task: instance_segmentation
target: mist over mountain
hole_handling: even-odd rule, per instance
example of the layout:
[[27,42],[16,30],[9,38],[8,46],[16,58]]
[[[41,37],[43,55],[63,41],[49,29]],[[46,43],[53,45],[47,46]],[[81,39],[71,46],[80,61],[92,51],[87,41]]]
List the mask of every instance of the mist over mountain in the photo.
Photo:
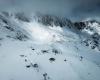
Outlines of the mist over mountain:
[[75,1],[71,0],[41,0],[43,1],[39,0],[0,0],[0,11],[5,11],[3,10],[10,11],[23,11],[29,14],[33,13],[34,12],[39,12],[49,14],[54,14],[58,16],[68,17],[69,18],[74,21],[78,20],[82,20],[88,18],[99,18],[100,14],[100,0],[73,0]]

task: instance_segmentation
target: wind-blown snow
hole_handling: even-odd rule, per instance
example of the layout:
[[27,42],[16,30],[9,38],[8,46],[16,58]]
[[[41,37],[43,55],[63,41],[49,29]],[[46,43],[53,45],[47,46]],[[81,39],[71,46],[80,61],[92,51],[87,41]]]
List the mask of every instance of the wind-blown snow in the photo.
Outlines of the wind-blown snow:
[[34,40],[35,39],[37,41],[43,42],[47,43],[52,40],[52,36],[48,30],[48,28],[47,30],[44,26],[43,28],[41,24],[41,26],[37,23],[34,22],[32,23],[33,22],[29,23],[28,27],[29,26],[28,28],[30,33]]
[[[29,32],[32,37],[34,41],[39,41],[39,43],[45,44],[46,43],[47,44],[47,43],[51,43],[56,41],[61,41],[61,39],[63,39],[63,36],[60,33],[63,33],[63,30],[60,27],[53,27],[52,28],[48,26],[48,27],[41,24],[40,24],[34,21],[34,22],[27,23],[25,25],[27,29],[27,30]],[[59,33],[59,32],[61,32]],[[28,26],[28,27],[27,27]]]

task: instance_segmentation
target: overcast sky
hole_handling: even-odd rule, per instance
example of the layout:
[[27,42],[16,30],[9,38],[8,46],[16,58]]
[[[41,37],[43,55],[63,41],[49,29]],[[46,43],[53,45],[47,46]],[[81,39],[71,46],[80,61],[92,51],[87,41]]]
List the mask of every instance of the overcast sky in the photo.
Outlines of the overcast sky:
[[61,16],[65,16],[72,19],[82,19],[90,17],[99,17],[100,15],[100,0],[0,0],[0,10],[2,11],[6,10],[11,11],[13,10],[16,11],[20,10],[18,11],[24,11],[30,13],[35,12],[39,12],[53,14]]

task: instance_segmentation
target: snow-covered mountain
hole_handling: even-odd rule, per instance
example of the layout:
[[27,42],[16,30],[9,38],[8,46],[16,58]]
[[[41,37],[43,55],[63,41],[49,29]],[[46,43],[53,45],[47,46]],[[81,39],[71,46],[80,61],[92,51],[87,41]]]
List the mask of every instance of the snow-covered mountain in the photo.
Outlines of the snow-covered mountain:
[[100,75],[99,77],[100,71],[100,24],[98,21],[94,20],[89,20],[78,22],[73,22],[66,18],[56,16],[52,15],[48,15],[40,14],[32,16],[28,16],[23,13],[15,13],[1,12],[0,15],[0,80],[100,80]]

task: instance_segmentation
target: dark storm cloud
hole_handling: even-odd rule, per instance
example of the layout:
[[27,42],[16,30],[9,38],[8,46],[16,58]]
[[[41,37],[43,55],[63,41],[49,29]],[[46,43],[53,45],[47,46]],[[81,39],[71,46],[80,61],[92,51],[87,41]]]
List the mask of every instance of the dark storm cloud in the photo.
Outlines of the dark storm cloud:
[[[86,0],[82,1],[80,0],[80,2],[81,3],[76,4],[78,5],[73,8],[71,14],[72,12],[72,16],[76,17],[75,16],[78,18],[83,18],[92,17],[96,18],[94,17],[99,17],[100,15],[100,0]],[[78,0],[78,1],[79,1],[79,0]]]
[[33,12],[38,12],[47,13],[54,14],[62,16],[64,16],[74,19],[80,19],[90,17],[96,17],[100,16],[100,0],[0,0],[0,10],[10,10],[19,11],[17,10],[21,11],[25,11],[30,13]]

